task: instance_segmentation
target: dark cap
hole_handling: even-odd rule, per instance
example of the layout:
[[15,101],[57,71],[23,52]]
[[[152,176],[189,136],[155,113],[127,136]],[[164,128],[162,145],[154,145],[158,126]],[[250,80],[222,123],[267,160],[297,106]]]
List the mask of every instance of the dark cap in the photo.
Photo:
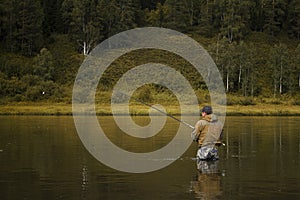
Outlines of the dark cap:
[[207,114],[212,114],[213,113],[212,108],[211,106],[204,106],[201,110],[201,112],[205,112]]

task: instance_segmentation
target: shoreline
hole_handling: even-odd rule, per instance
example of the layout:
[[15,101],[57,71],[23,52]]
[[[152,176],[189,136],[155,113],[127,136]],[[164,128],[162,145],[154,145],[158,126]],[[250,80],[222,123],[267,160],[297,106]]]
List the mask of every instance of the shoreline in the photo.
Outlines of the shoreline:
[[[26,115],[49,116],[69,116],[73,115],[72,110],[72,104],[56,103],[14,103],[16,104],[9,103],[11,104],[0,105],[0,116],[9,115]],[[266,104],[260,104],[258,105],[243,106],[239,105],[231,105],[226,107],[226,116],[300,116],[300,106],[296,105],[288,105],[282,104],[278,105]],[[144,106],[140,105],[130,105],[130,114],[133,116],[145,116],[149,114],[149,107]],[[96,116],[112,116],[110,104],[105,104],[103,105],[96,105]],[[181,115],[180,111],[177,106],[166,106],[165,108],[168,113],[172,115],[177,116]],[[121,109],[118,115],[124,115]],[[189,115],[189,113],[185,113],[182,115]]]

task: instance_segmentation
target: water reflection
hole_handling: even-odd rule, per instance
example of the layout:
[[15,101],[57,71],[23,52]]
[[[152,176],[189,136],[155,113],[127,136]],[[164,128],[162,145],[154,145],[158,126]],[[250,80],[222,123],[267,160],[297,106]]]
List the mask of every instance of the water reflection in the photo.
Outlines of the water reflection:
[[218,168],[218,166],[219,160],[212,161],[198,160],[197,163],[198,174],[195,176],[194,180],[191,181],[191,191],[195,194],[195,198],[200,199],[215,199],[221,196],[222,195],[221,180],[222,174]]
[[88,199],[87,195],[88,191],[88,169],[86,165],[83,165],[82,172],[82,177],[81,192],[81,200],[85,200]]
[[[126,200],[135,199],[170,199],[175,200],[200,198],[201,199],[300,199],[300,117],[227,117],[224,130],[226,146],[219,148],[220,161],[212,162],[199,162],[196,167],[196,160],[189,159],[195,156],[196,146],[192,145],[178,161],[163,169],[155,172],[143,174],[134,174],[122,173],[104,166],[91,156],[83,146],[77,135],[72,117],[8,116],[0,116],[0,200],[21,199],[41,199],[45,200],[62,199],[82,200],[89,199],[122,199]],[[147,152],[158,149],[171,141],[178,126],[177,122],[169,121],[163,132],[141,145],[140,141],[128,138],[119,137],[119,131],[111,117],[101,117],[101,126],[110,131],[108,136],[122,148],[139,152]],[[140,122],[147,122],[145,118],[139,117]],[[189,132],[185,137],[190,138]],[[177,140],[179,145],[182,140]]]

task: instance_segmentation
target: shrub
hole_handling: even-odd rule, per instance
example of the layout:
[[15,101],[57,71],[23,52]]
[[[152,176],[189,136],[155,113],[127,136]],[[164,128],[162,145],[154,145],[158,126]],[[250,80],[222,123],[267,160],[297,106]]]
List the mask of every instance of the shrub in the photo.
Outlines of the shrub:
[[146,86],[148,85],[141,87],[138,92],[137,97],[140,100],[144,102],[152,102],[153,98],[152,97],[151,90],[150,86]]
[[300,106],[300,100],[295,100],[291,103],[294,105]]
[[256,104],[252,98],[246,97],[244,98],[243,98],[239,100],[239,104],[245,106],[252,105],[256,105]]
[[42,93],[42,88],[39,86],[32,86],[28,88],[27,89],[27,90],[25,94],[26,100],[32,101],[36,101],[41,100],[43,96]]
[[273,99],[270,101],[270,104],[277,105],[279,105],[283,103],[278,99]]

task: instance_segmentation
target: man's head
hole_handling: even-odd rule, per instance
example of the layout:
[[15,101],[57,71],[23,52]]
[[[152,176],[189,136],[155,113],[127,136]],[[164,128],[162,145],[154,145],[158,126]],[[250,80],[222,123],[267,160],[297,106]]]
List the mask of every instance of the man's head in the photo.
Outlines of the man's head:
[[211,106],[204,106],[201,110],[202,116],[208,115],[213,113],[212,108]]

